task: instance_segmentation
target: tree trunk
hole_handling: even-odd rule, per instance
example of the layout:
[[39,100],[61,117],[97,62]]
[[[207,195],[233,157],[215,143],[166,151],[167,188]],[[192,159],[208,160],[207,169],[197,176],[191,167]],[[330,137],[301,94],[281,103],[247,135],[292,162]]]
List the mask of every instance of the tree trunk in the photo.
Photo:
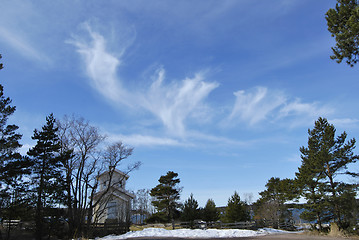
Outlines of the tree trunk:
[[317,213],[317,219],[319,227],[319,230],[321,233],[322,229],[322,225],[320,215],[320,213]]
[[44,178],[43,174],[43,170],[40,176],[40,182],[38,192],[36,208],[35,222],[36,224],[36,238],[37,240],[41,240],[42,239],[43,229],[43,209],[42,202],[43,184]]

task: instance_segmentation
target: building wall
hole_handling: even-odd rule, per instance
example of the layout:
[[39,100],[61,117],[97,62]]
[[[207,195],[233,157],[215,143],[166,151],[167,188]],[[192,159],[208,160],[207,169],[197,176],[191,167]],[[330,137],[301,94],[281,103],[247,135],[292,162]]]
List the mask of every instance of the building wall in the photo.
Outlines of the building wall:
[[130,221],[131,209],[131,201],[134,196],[125,190],[126,181],[128,176],[115,171],[112,178],[111,184],[109,182],[110,178],[109,174],[104,174],[99,177],[99,192],[106,190],[110,185],[112,190],[104,196],[101,202],[94,210],[94,215],[93,222],[103,223],[107,221],[116,221],[123,222]]
[[[120,189],[125,189],[126,185],[126,177],[123,175],[119,174],[116,172],[114,172],[112,179],[112,184],[116,184],[113,186],[116,187]],[[109,184],[110,176],[108,175],[102,175],[99,179],[99,183],[100,191],[105,190]]]
[[95,222],[102,223],[109,221],[124,222],[129,221],[130,216],[131,212],[131,203],[130,199],[126,201],[126,200],[112,196],[113,197],[108,198],[99,206],[95,209],[95,213],[96,217],[94,219]]

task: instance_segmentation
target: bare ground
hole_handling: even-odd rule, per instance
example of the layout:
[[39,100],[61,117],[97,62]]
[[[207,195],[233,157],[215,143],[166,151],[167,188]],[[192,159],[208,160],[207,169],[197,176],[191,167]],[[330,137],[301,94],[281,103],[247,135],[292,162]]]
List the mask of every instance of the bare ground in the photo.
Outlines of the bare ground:
[[[330,236],[328,235],[324,236],[318,235],[314,235],[303,233],[291,233],[287,234],[274,234],[262,236],[249,237],[231,238],[207,239],[204,238],[194,239],[191,238],[191,240],[359,240],[359,238],[357,237],[352,237]],[[147,237],[142,237],[140,238],[130,238],[127,240],[190,240],[187,238],[173,238],[155,237],[151,238]]]

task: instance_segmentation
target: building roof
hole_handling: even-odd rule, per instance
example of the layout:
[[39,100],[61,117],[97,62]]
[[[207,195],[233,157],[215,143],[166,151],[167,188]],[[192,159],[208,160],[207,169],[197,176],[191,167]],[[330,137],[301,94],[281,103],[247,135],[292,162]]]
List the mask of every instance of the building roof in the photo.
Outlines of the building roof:
[[[112,195],[118,197],[119,197],[119,193],[122,194],[126,195],[130,198],[135,198],[135,195],[129,192],[124,189],[121,188],[121,189],[114,187],[110,187],[110,189],[106,194]],[[95,199],[101,194],[105,192],[107,190],[101,190],[103,191],[96,192],[94,196]]]
[[[126,181],[129,177],[129,176],[121,171],[117,169],[114,169],[114,173],[116,173],[120,174],[120,175],[125,177]],[[105,175],[109,175],[110,170],[108,170],[104,172],[97,176],[99,177],[96,178],[100,178]]]

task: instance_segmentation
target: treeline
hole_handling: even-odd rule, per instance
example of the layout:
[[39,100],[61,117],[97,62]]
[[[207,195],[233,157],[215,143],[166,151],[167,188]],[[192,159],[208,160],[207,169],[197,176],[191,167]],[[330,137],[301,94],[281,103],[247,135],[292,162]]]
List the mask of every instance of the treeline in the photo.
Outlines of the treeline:
[[358,203],[356,196],[358,185],[353,178],[350,182],[343,181],[351,177],[359,177],[358,173],[348,171],[348,166],[358,160],[359,156],[354,153],[356,139],[347,140],[346,131],[337,136],[335,127],[324,118],[318,118],[312,130],[308,129],[308,146],[300,148],[302,162],[296,173],[294,179],[282,179],[273,177],[268,180],[265,190],[259,193],[260,197],[254,204],[250,205],[241,200],[237,192],[229,198],[227,206],[219,211],[213,200],[209,199],[204,208],[199,208],[198,203],[192,195],[182,204],[179,202],[181,189],[179,186],[180,180],[177,173],[170,171],[159,179],[159,184],[146,192],[148,200],[152,197],[151,202],[155,210],[150,215],[147,211],[147,222],[170,222],[174,220],[193,221],[199,219],[207,221],[239,222],[249,220],[268,221],[280,224],[293,220],[292,212],[288,206],[301,208],[300,218],[312,224],[313,230],[326,231],[323,224],[336,223],[341,230],[354,230],[359,216],[358,209]]
[[282,220],[288,218],[289,212],[285,203],[292,201],[304,200],[304,204],[300,204],[304,209],[300,216],[302,219],[306,220],[312,224],[314,229],[324,232],[323,223],[336,223],[340,229],[347,230],[353,230],[357,222],[358,216],[358,202],[356,198],[358,187],[358,182],[353,179],[348,182],[344,180],[354,177],[358,178],[358,173],[348,171],[348,166],[358,160],[359,156],[354,153],[356,139],[347,140],[347,133],[343,132],[339,136],[335,136],[336,132],[335,126],[331,124],[324,118],[319,118],[315,123],[314,129],[308,130],[308,147],[300,147],[301,157],[301,165],[296,173],[294,179],[287,179],[271,178],[266,185],[266,190],[260,193],[261,197],[256,203],[257,207],[256,217],[275,220]]
[[161,176],[159,179],[159,184],[150,190],[139,190],[136,195],[136,198],[133,205],[135,212],[139,215],[140,223],[169,223],[175,221],[182,221],[189,222],[193,225],[195,220],[203,220],[209,222],[219,221],[230,223],[250,220],[250,209],[248,203],[241,200],[239,194],[236,192],[229,198],[227,206],[221,209],[217,207],[215,203],[212,199],[209,198],[204,208],[199,207],[198,201],[194,197],[192,193],[184,203],[180,203],[180,193],[182,189],[179,185],[180,181],[178,174],[172,171],[168,171],[166,175]]
[[[82,118],[74,117],[65,117],[61,120],[56,120],[53,114],[47,115],[45,124],[39,129],[35,129],[32,138],[36,142],[34,146],[30,148],[24,157],[18,152],[21,147],[20,141],[22,136],[18,131],[18,126],[7,123],[9,118],[16,110],[15,106],[11,106],[11,99],[4,96],[3,86],[0,84],[0,215],[3,221],[17,219],[29,223],[29,228],[33,228],[36,239],[53,236],[68,239],[91,236],[93,217],[100,215],[95,213],[101,204],[106,204],[106,198],[111,187],[119,183],[108,184],[105,190],[95,196],[96,190],[99,183],[97,177],[100,173],[107,170],[110,178],[119,164],[125,159],[132,155],[133,149],[120,142],[108,144],[105,141],[105,136],[99,132],[98,128],[92,126]],[[11,232],[10,223],[5,235],[0,232],[0,240],[4,236],[9,240]],[[126,174],[138,167],[141,163],[135,163],[127,167]],[[4,66],[0,64],[0,69]]]

